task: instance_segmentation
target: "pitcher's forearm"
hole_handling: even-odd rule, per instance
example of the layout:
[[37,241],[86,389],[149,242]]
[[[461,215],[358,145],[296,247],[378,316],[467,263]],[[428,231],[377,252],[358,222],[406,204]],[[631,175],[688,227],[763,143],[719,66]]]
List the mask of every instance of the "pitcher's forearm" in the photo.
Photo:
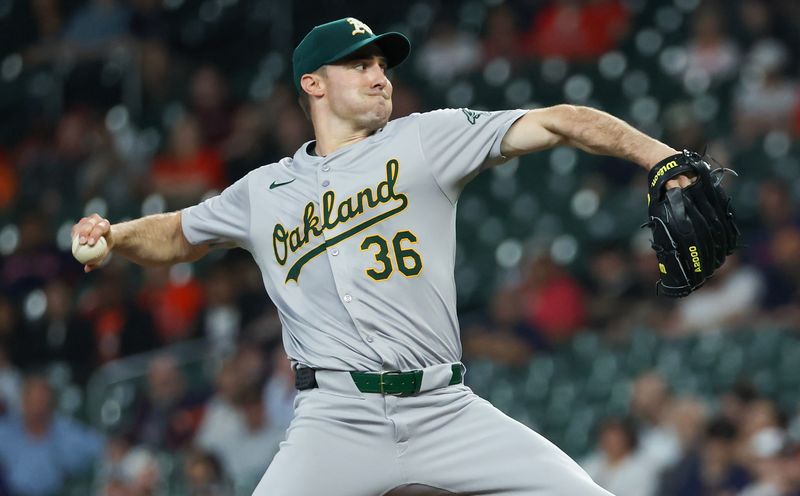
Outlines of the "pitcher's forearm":
[[567,105],[560,105],[553,108],[549,122],[545,124],[551,131],[564,137],[568,144],[594,154],[613,156],[633,162],[647,169],[666,157],[678,153],[675,149],[639,131],[624,121],[605,112],[587,107]]
[[197,260],[207,253],[209,249],[207,245],[191,245],[186,239],[182,232],[180,212],[157,214],[117,224],[111,226],[112,251],[138,264],[146,266],[166,265]]

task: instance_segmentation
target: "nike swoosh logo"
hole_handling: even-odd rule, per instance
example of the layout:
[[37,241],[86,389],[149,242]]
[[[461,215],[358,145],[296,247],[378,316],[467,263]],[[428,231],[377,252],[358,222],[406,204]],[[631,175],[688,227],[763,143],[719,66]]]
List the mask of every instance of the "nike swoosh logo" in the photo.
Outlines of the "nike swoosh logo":
[[281,186],[286,185],[295,181],[296,178],[295,178],[285,182],[280,182],[280,183],[273,181],[269,187],[269,189],[274,189]]

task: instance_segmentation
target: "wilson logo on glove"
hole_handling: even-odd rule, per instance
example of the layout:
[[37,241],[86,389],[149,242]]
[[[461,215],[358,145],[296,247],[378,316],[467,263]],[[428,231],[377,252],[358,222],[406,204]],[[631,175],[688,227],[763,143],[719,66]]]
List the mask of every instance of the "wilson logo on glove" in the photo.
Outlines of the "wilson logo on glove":
[[678,166],[678,164],[674,159],[665,165],[658,169],[652,179],[650,184],[651,188],[654,187],[659,178],[663,176],[666,172],[673,168]]

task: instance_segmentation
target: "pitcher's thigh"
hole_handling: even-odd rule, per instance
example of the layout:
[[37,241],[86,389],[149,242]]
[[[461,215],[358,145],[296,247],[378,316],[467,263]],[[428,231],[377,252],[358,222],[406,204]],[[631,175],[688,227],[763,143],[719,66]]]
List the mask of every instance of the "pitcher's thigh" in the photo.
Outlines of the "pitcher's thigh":
[[327,398],[324,393],[316,393],[316,398],[300,407],[279,450],[253,494],[259,496],[375,496],[399,484],[399,474],[389,426],[382,422],[363,401],[340,398]]
[[428,432],[424,442],[414,444],[414,475],[421,474],[421,481],[460,494],[486,494],[510,496],[611,496],[611,494],[594,483],[585,471],[557,447],[538,433],[508,417],[484,400],[476,398],[467,405],[449,416],[439,428]]

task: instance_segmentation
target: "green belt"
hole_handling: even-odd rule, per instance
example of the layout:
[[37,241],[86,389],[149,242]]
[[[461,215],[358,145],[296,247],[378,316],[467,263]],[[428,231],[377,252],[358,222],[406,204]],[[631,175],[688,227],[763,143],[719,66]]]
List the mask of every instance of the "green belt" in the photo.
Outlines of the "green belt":
[[[391,371],[376,373],[350,372],[355,384],[360,391],[364,393],[375,393],[405,396],[414,394],[419,392],[422,384],[423,370],[414,370],[409,372]],[[463,370],[463,366],[460,362],[452,365],[452,376],[448,385],[454,385],[462,382]]]

